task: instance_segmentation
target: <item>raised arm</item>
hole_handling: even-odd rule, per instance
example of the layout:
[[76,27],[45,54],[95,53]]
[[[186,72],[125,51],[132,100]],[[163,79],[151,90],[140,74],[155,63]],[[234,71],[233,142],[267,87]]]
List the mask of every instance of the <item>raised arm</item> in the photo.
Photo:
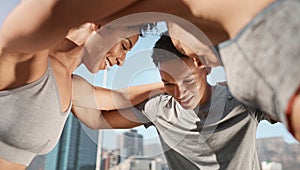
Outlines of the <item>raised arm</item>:
[[124,129],[136,127],[142,125],[142,123],[139,123],[137,119],[133,113],[132,114],[131,109],[114,110],[108,111],[102,111],[93,109],[81,108],[73,105],[72,109],[72,113],[82,122],[87,126],[92,129]]
[[85,108],[103,110],[107,110],[122,109],[126,108],[131,107],[138,104],[147,99],[155,95],[163,93],[164,86],[161,82],[136,86],[133,86],[126,88],[118,90],[112,90],[100,87],[94,86],[79,76],[74,75],[72,80],[73,84],[72,92],[73,100],[73,105],[78,107]]
[[[145,100],[157,95],[160,94],[164,93],[164,86],[162,82],[156,82],[158,83],[147,84],[135,86],[131,86],[127,88],[120,89],[115,91],[113,91],[113,96],[118,96],[119,94],[123,94],[121,95],[124,96],[127,101],[130,101],[129,106],[137,105],[138,104]],[[126,103],[122,104],[122,97],[120,101],[116,100],[117,98],[114,100],[115,104],[114,106],[119,109],[122,108],[126,108],[128,107],[128,103]]]
[[6,19],[4,22],[0,32],[0,45],[5,51],[23,53],[31,53],[45,49],[46,49],[54,45],[63,39],[67,32],[71,27],[80,25],[88,21],[93,21],[99,18],[104,18],[122,9],[136,1],[137,0],[128,0],[124,1],[120,0],[115,1],[101,0],[88,0],[90,1],[78,0],[67,1],[61,0],[27,0],[20,3]]

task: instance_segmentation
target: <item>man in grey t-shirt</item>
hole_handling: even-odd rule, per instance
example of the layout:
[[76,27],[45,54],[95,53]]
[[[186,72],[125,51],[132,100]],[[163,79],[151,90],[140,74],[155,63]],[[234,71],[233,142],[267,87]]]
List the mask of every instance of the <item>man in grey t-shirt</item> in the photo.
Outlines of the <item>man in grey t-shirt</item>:
[[112,128],[128,128],[137,126],[143,124],[147,127],[152,125],[157,129],[165,155],[169,165],[170,169],[241,169],[245,170],[259,169],[259,164],[255,147],[256,133],[257,126],[260,120],[265,119],[265,115],[258,110],[247,107],[236,100],[232,97],[226,86],[221,86],[211,87],[207,82],[206,78],[208,71],[198,58],[189,57],[178,52],[173,45],[169,36],[164,35],[157,41],[152,55],[154,63],[159,67],[161,78],[164,84],[166,93],[150,99],[133,108],[115,111],[103,112],[103,116]]

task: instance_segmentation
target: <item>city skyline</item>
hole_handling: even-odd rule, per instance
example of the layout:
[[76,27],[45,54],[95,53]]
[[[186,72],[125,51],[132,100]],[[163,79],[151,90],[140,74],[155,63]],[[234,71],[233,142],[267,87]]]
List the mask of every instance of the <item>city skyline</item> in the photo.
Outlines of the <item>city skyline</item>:
[[[68,123],[65,128],[61,139],[59,143],[53,151],[46,155],[36,157],[31,166],[26,170],[34,170],[38,169],[43,170],[66,170],[70,169],[75,170],[81,170],[81,168],[89,169],[90,170],[95,169],[96,159],[96,154],[91,154],[92,152],[96,153],[95,147],[87,137],[83,138],[78,136],[86,135],[78,132],[82,131],[76,119],[69,119]],[[132,151],[136,151],[137,155],[132,152],[128,155],[124,157],[126,159],[121,159],[122,155],[120,152],[121,148],[113,150],[108,150],[102,149],[102,157],[101,170],[105,170],[114,167],[115,170],[125,170],[121,168],[130,166],[132,161],[135,164],[139,164],[139,166],[143,166],[143,164],[152,164],[153,167],[157,163],[162,169],[166,170],[166,163],[160,143],[144,145],[141,149],[134,144],[134,139],[143,139],[143,136],[136,130],[129,129],[121,134],[125,136],[130,136],[132,146],[136,146],[135,148],[131,148]],[[296,170],[300,163],[300,146],[297,144],[286,143],[282,137],[272,137],[270,138],[257,138],[257,146],[258,156],[261,164],[268,162],[273,162],[282,165],[283,169],[287,167],[292,167]],[[72,132],[76,132],[78,133],[73,138],[71,136]],[[90,150],[87,152],[82,152],[82,150]],[[74,141],[76,137],[79,139]],[[138,151],[136,150],[142,149],[142,151]]]
[[[97,153],[97,144],[93,141],[91,139],[88,133],[82,127],[77,119],[72,115],[70,115],[67,120],[60,139],[58,143],[55,147],[51,152],[44,156],[39,156],[41,161],[43,157],[43,164],[44,170],[70,170],[68,169],[77,170],[86,169],[90,170],[95,169]],[[36,170],[30,166],[27,170]],[[98,135],[95,131],[93,135]]]

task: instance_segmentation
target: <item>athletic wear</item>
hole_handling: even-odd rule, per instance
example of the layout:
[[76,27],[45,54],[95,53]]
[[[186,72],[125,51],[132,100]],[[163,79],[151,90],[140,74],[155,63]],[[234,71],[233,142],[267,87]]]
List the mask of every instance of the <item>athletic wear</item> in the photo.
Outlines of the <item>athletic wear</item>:
[[205,104],[198,107],[194,110],[184,110],[181,106],[173,97],[166,95],[161,95],[151,99],[139,105],[132,110],[140,122],[147,127],[153,125],[158,131],[164,152],[169,165],[170,169],[206,170],[207,169],[235,169],[252,170],[260,169],[255,145],[256,135],[256,131],[259,120],[264,119],[265,114],[256,109],[253,109],[245,106],[232,97],[226,86],[216,86],[210,101]]
[[300,24],[299,20],[300,12],[300,0],[285,0],[275,2],[265,9],[259,14],[232,40],[220,45],[220,52],[227,76],[227,80],[232,92],[235,97],[246,104],[257,107],[283,122],[286,123],[286,118],[285,114],[289,101],[300,86],[300,56]]
[[0,91],[0,158],[9,161],[28,166],[36,154],[45,154],[52,150],[57,143],[59,139],[69,112],[62,113],[60,104],[58,91],[52,70],[49,65],[49,67],[47,71],[39,80],[24,86],[12,90]]

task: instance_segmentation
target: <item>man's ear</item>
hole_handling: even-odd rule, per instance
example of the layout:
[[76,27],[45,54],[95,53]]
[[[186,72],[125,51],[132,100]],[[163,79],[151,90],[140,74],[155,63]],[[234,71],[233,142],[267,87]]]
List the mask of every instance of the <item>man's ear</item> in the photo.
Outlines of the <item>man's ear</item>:
[[194,64],[196,68],[202,69],[206,69],[207,75],[210,74],[211,70],[211,67],[207,67],[206,65],[201,62],[199,58],[193,57]]

